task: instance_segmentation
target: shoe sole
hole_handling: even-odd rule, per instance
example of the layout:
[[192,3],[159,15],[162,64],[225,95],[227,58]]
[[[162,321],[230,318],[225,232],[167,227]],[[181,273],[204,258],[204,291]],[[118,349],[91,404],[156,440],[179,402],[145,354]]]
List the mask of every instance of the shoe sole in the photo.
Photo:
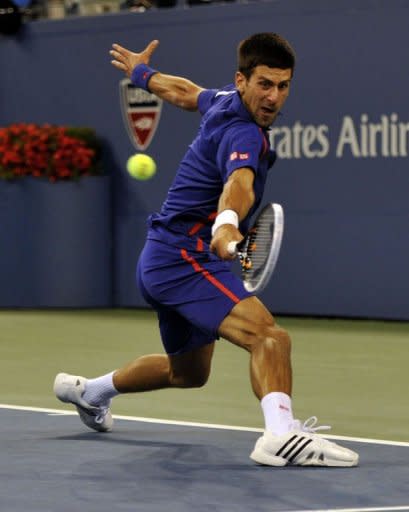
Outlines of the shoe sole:
[[278,467],[282,467],[288,465],[288,461],[281,457],[271,455],[255,450],[250,454],[250,459],[260,465],[265,465]]
[[296,464],[296,465],[306,467],[310,466],[319,467],[354,467],[358,466],[359,460],[359,456],[356,460],[346,461],[342,461],[338,460],[334,461],[328,460],[320,461],[322,460],[313,460],[303,461]]
[[[54,393],[59,400],[64,403],[70,403],[76,405],[76,397],[72,390],[63,384],[63,381],[72,376],[68,374],[64,373],[60,373],[55,377],[53,389]],[[83,379],[83,377],[77,376],[73,376],[79,379]]]
[[359,460],[359,456],[356,460],[346,461],[334,461],[328,460],[324,461],[315,459],[316,460],[311,460],[311,459],[298,462],[299,463],[290,463],[284,458],[271,455],[258,451],[254,450],[250,455],[250,459],[260,465],[264,465],[278,467],[282,467],[288,465],[294,466],[311,467],[354,467],[358,466]]

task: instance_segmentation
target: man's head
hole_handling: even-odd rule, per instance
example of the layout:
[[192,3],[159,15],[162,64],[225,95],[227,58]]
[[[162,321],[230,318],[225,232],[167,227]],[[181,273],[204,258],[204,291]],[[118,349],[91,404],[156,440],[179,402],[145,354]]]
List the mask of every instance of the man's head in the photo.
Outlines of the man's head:
[[250,37],[240,43],[238,49],[238,70],[236,74],[236,86],[246,107],[258,125],[265,129],[273,123],[288,96],[290,82],[293,75],[295,64],[295,53],[291,46],[283,37],[273,33],[260,33]]

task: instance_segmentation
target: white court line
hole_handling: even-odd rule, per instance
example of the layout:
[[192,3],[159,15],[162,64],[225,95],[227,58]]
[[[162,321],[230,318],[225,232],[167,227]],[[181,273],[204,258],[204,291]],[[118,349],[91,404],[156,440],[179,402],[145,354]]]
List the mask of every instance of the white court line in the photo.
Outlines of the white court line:
[[388,512],[401,511],[405,511],[409,510],[409,504],[404,506],[379,507],[361,508],[346,508],[342,509],[338,508],[330,509],[308,509],[298,510],[284,511],[287,512]]
[[[182,421],[131,416],[117,415],[112,416],[119,420],[150,423],[179,426],[195,427],[202,428],[261,433],[264,429],[238,426]],[[77,415],[76,411],[25,406],[20,406],[5,404],[0,404],[0,409],[8,409],[12,410],[47,413],[54,416],[68,416]],[[409,447],[409,442],[405,442],[344,436],[330,435],[326,435],[322,437],[330,439],[364,443]],[[371,512],[373,509],[345,509],[345,511],[351,512],[356,511],[354,510]],[[404,508],[395,510],[409,510],[409,505]],[[338,509],[327,509],[330,511],[335,510],[338,512]],[[344,512],[344,510],[339,509],[339,512]],[[311,512],[323,512],[315,510]],[[374,509],[377,510],[382,510],[384,509]],[[386,510],[393,510],[387,508]]]
[[[182,426],[227,430],[254,432],[262,432],[262,429],[238,426],[223,425],[160,419],[130,416],[114,415],[114,419],[129,421]],[[398,512],[409,511],[409,505],[402,506],[380,507],[356,508],[350,508],[312,509],[292,510],[282,512]],[[19,406],[4,404],[0,404],[0,409],[47,413],[52,416],[73,416],[78,414],[74,411],[57,409],[43,408],[24,406]],[[385,440],[372,439],[341,436],[326,436],[326,438],[339,439],[356,442],[409,447],[409,443]]]

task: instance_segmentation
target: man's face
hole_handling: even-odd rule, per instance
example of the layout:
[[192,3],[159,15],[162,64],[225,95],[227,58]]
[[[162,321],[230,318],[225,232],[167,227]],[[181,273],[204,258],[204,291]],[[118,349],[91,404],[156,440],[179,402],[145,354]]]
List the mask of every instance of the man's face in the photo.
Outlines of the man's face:
[[236,72],[236,86],[241,96],[243,103],[252,116],[255,122],[262,128],[268,128],[275,120],[278,114],[285,102],[289,94],[289,90],[292,73],[291,69],[270,68],[270,67],[263,65],[255,67],[249,79],[248,79],[239,71]]

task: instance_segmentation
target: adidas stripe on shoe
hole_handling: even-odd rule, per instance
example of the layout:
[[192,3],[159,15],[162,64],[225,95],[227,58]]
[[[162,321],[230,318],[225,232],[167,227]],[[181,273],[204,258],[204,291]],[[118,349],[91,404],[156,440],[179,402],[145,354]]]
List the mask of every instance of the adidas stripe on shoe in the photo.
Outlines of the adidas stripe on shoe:
[[351,450],[340,446],[323,438],[315,433],[320,427],[314,429],[311,425],[311,419],[315,425],[316,417],[307,420],[302,426],[299,421],[295,423],[295,427],[292,431],[278,437],[269,431],[264,432],[263,436],[258,439],[254,449],[250,456],[252,460],[259,464],[275,466],[283,466],[287,465],[306,466],[350,467],[357,466],[359,461],[359,455]]

